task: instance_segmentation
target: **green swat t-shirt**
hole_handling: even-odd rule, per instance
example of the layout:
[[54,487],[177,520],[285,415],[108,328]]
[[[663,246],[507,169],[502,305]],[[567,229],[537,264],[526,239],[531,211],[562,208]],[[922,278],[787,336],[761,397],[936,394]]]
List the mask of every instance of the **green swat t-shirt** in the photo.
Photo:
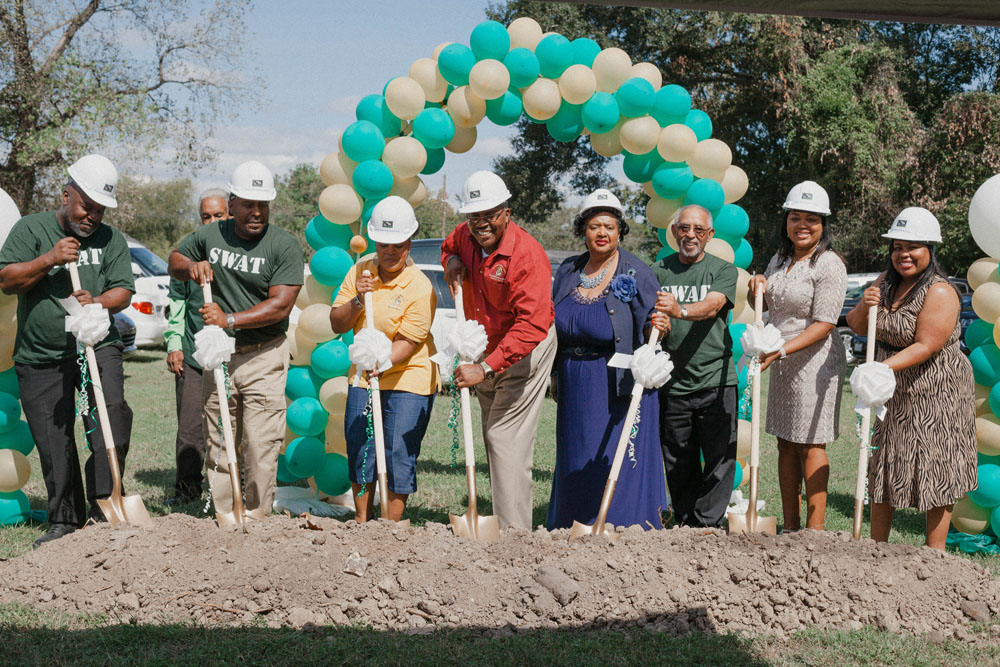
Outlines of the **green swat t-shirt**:
[[[268,289],[274,285],[303,285],[304,271],[302,251],[296,239],[287,232],[270,224],[256,240],[243,240],[236,235],[234,219],[229,219],[202,226],[184,240],[177,249],[180,253],[195,261],[209,261],[213,270],[212,297],[226,314],[245,311],[268,299]],[[268,341],[287,331],[288,317],[276,323],[265,327],[236,330],[236,346],[241,346]]]
[[724,294],[728,302],[713,319],[698,321],[672,319],[670,332],[663,345],[670,354],[674,365],[672,376],[663,389],[669,395],[683,395],[702,390],[737,385],[737,376],[732,357],[732,341],[727,324],[729,314],[734,304],[738,271],[733,264],[706,253],[701,261],[689,265],[681,262],[677,252],[651,265],[659,282],[661,291],[672,293],[681,305],[703,301],[711,291]]
[[204,324],[200,309],[204,304],[202,288],[198,283],[190,280],[184,282],[171,278],[169,282],[168,298],[185,301],[184,316],[184,333],[182,339],[182,347],[185,363],[197,369],[202,369],[199,363],[194,359],[193,354],[195,350],[194,335],[203,328]]
[[[67,312],[58,300],[69,296],[73,290],[69,270],[64,266],[56,266],[28,292],[18,295],[17,330],[13,359],[17,363],[36,365],[58,362],[76,355],[76,339],[63,329]],[[126,240],[122,232],[102,223],[89,238],[80,238],[79,258],[77,263],[82,288],[96,297],[113,288],[121,287],[135,293],[130,256]],[[0,269],[12,264],[31,261],[51,250],[58,241],[71,234],[61,227],[54,210],[21,218],[11,230],[0,252]],[[112,321],[107,337],[94,347],[99,349],[121,340],[117,330]]]

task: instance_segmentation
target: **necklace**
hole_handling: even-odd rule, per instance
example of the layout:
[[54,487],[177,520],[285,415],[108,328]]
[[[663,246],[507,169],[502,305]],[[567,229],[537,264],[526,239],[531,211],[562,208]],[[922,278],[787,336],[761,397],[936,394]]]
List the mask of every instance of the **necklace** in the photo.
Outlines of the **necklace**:
[[[592,278],[587,276],[586,271],[586,266],[581,271],[579,275],[579,285],[586,289],[593,289],[602,283],[606,275],[608,264],[615,256],[614,254],[606,260],[600,273]],[[617,249],[614,253],[617,254]]]

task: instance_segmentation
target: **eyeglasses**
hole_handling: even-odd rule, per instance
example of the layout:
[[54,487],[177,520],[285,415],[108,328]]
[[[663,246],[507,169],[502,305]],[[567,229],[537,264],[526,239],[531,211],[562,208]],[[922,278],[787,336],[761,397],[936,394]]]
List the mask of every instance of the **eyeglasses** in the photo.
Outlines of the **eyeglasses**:
[[491,223],[496,220],[499,216],[507,210],[506,208],[501,208],[492,212],[487,211],[485,212],[473,213],[466,216],[469,223]]
[[686,224],[679,224],[675,226],[680,235],[685,236],[692,232],[700,239],[705,237],[710,230],[710,228],[699,227]]

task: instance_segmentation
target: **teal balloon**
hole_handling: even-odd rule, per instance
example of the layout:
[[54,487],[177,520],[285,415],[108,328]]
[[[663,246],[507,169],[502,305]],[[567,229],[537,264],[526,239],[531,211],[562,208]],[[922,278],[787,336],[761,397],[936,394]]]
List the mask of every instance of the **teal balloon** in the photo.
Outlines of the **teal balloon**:
[[708,114],[700,110],[694,109],[689,112],[685,118],[684,123],[690,127],[694,132],[698,141],[702,141],[711,137],[713,129],[712,122]]
[[972,366],[975,382],[985,387],[992,387],[1000,381],[1000,350],[995,343],[989,342],[981,345],[974,349],[969,356],[969,360]]
[[354,333],[351,329],[346,332],[338,336],[338,340],[342,341],[348,346],[354,343]]
[[288,427],[295,435],[306,436],[315,436],[323,432],[328,422],[329,415],[323,408],[318,399],[306,397],[293,400],[288,406],[286,412],[286,419]]
[[748,325],[744,323],[728,324],[731,338],[733,342],[733,346],[732,355],[734,360],[738,360],[743,354],[743,350],[741,338]]
[[733,488],[734,491],[739,487],[742,482],[743,478],[743,472],[742,467],[737,460],[735,466]]
[[517,122],[521,116],[523,111],[523,105],[521,97],[518,91],[515,89],[506,91],[501,97],[486,101],[486,117],[494,124],[498,126],[508,126]]
[[992,464],[985,464],[977,466],[978,474],[978,488],[968,493],[970,500],[980,506],[986,508],[994,508],[1000,505],[1000,466]]
[[525,88],[536,81],[540,73],[540,64],[537,55],[527,48],[520,47],[511,50],[505,55],[502,61],[510,73],[511,88]]
[[452,43],[445,47],[440,53],[438,59],[438,67],[443,79],[456,86],[463,86],[469,84],[469,73],[477,61],[474,53],[470,48],[462,44]]
[[651,83],[645,79],[637,77],[633,77],[621,84],[615,95],[621,114],[628,117],[637,117],[645,115],[652,109],[656,93]]
[[376,159],[372,159],[359,163],[352,174],[352,183],[357,193],[365,199],[382,198],[388,195],[392,188],[394,179],[391,171],[388,166]]
[[292,484],[302,479],[292,474],[288,469],[286,460],[284,454],[279,454],[278,458],[276,478],[279,482],[286,484]]
[[681,86],[674,84],[669,84],[656,92],[653,106],[649,113],[658,123],[662,127],[672,124],[683,124],[691,110],[691,98],[689,93]]
[[19,421],[21,416],[21,407],[18,398],[11,394],[6,392],[0,392],[0,435],[9,431],[15,428]]
[[351,160],[359,163],[369,160],[376,160],[381,157],[385,143],[384,135],[375,123],[367,120],[358,120],[347,127],[343,133],[341,142],[344,151]]
[[317,488],[325,494],[331,496],[338,496],[348,492],[352,488],[348,472],[348,462],[346,457],[338,453],[326,453],[322,467],[312,476]]
[[381,94],[384,97],[387,91],[388,87],[389,84],[396,79],[400,77],[398,76],[394,76],[387,80],[383,87],[383,90]]
[[540,73],[544,78],[557,79],[567,68],[573,64],[573,50],[571,42],[563,35],[555,33],[542,38],[536,46],[534,51],[540,66]]
[[742,239],[749,230],[749,219],[748,215],[744,209],[738,205],[734,204],[725,204],[714,220],[714,227],[716,231],[716,236],[722,236],[728,239]]
[[752,247],[746,239],[741,239],[739,244],[734,250],[734,265],[742,269],[747,270],[753,261],[753,254]]
[[657,253],[654,261],[658,262],[667,257],[678,252],[668,245],[664,245]]
[[319,398],[319,390],[325,380],[314,373],[309,366],[290,366],[286,376],[286,381],[285,394],[289,399],[294,400],[303,397]]
[[348,251],[350,241],[354,233],[350,226],[332,223],[320,215],[316,215],[307,225],[305,231],[305,238],[310,247],[316,250],[328,246],[334,246]]
[[326,246],[315,252],[310,261],[310,270],[315,279],[321,284],[330,287],[338,288],[347,273],[355,263],[348,252],[335,246]]
[[445,161],[445,152],[443,148],[439,148],[437,149],[427,149],[427,160],[424,167],[420,173],[427,175],[436,173],[441,169]]
[[576,105],[563,101],[558,112],[546,122],[547,129],[552,137],[558,141],[564,143],[572,142],[578,138],[584,129],[581,113],[582,105]]
[[347,344],[337,338],[316,346],[310,358],[310,366],[317,376],[325,380],[346,375],[350,368],[351,363],[349,357]]
[[0,392],[8,393],[18,398],[20,397],[19,384],[18,382],[15,368],[13,366],[7,370],[0,373]]
[[582,107],[582,118],[586,128],[595,134],[603,134],[612,130],[618,122],[621,114],[618,102],[613,94],[606,92],[596,92]]
[[739,248],[740,244],[744,239],[737,237],[733,237],[717,233],[712,237],[720,239],[724,241],[733,249],[734,253]]
[[573,64],[579,64],[588,67],[592,67],[594,60],[601,50],[601,46],[595,41],[584,37],[575,39],[571,43],[573,56],[572,59]]
[[992,341],[994,325],[984,320],[978,318],[970,323],[964,334],[964,338],[966,345],[970,350],[974,350],[985,343]]
[[301,479],[313,476],[323,466],[326,453],[324,443],[315,437],[297,437],[287,445],[284,455],[286,467],[291,474]]
[[622,165],[625,175],[631,180],[637,183],[645,183],[650,181],[653,177],[655,173],[665,162],[656,149],[648,153],[640,155],[636,155],[625,151]]
[[35,447],[35,443],[27,422],[23,421],[18,421],[12,428],[0,434],[0,449],[12,449],[17,451],[26,456],[30,454]]
[[1000,455],[996,456],[990,456],[977,452],[977,466],[981,465],[988,464],[1000,465]]
[[[376,204],[384,198],[382,197],[365,200],[361,217],[361,222],[366,226],[370,218],[373,210]],[[367,235],[367,229],[366,227],[364,235],[366,239],[370,241]]]
[[453,138],[455,133],[455,125],[448,113],[439,108],[426,108],[415,117],[412,124],[412,135],[427,149],[440,149],[447,145]]
[[705,208],[711,212],[713,218],[719,214],[724,204],[725,197],[725,193],[721,185],[713,179],[703,178],[694,181],[688,189],[683,201],[684,205],[696,204]]
[[376,125],[384,136],[394,136],[399,134],[401,130],[401,120],[392,114],[387,105],[383,96],[376,94],[371,94],[364,97],[357,105],[355,113],[358,120],[366,120]]
[[489,59],[502,60],[504,56],[510,49],[510,37],[506,27],[496,21],[488,20],[480,23],[473,29],[470,38],[470,47],[477,60]]
[[999,382],[993,386],[988,396],[988,403],[990,408],[994,415],[1000,416],[1000,382]]
[[692,170],[685,163],[665,162],[660,165],[652,176],[652,186],[657,195],[666,199],[678,199],[685,196],[695,179]]
[[656,228],[656,234],[659,241],[664,246],[668,245],[668,236],[669,231],[666,229]]
[[990,516],[990,527],[995,535],[1000,535],[1000,507],[992,509]]
[[30,503],[27,496],[23,490],[17,490],[13,492],[0,493],[0,525],[13,525],[27,522],[30,518]]
[[738,371],[738,377],[737,375],[738,382],[737,384],[738,398],[742,397],[748,385],[748,368],[745,366],[742,370]]

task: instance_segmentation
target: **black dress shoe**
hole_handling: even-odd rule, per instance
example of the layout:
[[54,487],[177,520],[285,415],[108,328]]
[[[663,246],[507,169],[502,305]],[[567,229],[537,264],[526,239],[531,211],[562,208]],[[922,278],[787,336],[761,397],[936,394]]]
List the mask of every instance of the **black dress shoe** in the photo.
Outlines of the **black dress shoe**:
[[96,506],[92,506],[90,511],[88,515],[88,523],[102,523],[107,522],[107,519],[103,512],[100,508]]
[[43,544],[57,539],[76,531],[76,527],[70,524],[62,523],[53,523],[47,533],[35,540],[34,545],[36,549]]

